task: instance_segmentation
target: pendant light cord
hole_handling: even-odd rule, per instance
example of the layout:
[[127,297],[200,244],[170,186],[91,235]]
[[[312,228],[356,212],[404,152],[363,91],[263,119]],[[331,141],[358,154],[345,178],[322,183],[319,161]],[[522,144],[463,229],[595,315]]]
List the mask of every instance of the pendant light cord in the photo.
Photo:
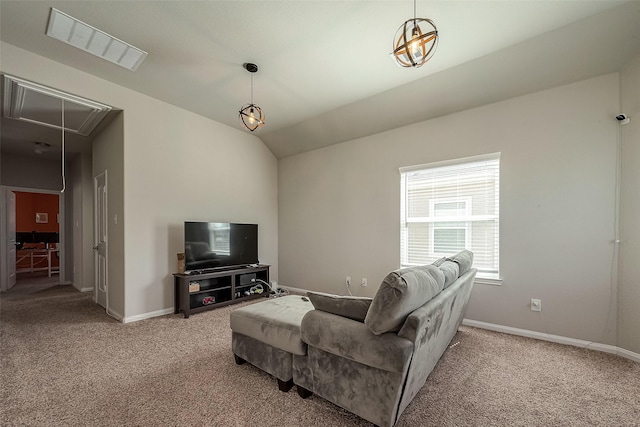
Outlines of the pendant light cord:
[[62,155],[61,159],[62,181],[62,186],[61,193],[65,193],[64,192],[66,188],[65,165],[65,113],[64,106],[65,108],[64,99],[62,99],[62,117],[61,121],[62,125]]
[[250,103],[253,104],[253,73],[251,73],[250,76],[250,91],[251,89],[250,98]]

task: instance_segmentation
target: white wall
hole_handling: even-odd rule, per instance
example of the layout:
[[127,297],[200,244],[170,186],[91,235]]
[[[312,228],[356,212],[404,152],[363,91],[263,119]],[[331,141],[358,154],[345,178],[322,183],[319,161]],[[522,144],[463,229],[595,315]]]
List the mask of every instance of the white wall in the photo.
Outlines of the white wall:
[[69,181],[73,197],[72,222],[70,226],[73,230],[73,258],[67,276],[72,278],[73,284],[78,290],[89,291],[94,289],[94,253],[92,249],[93,243],[93,202],[92,179],[92,153],[82,153],[76,157],[69,170]]
[[[501,271],[503,286],[475,285],[466,317],[475,320],[608,344],[616,344],[616,291],[610,280],[613,250],[615,169],[617,124],[613,118],[619,108],[618,73],[600,77],[520,97],[290,157],[279,161],[279,223],[280,285],[345,294],[344,280],[346,275],[352,276],[354,294],[372,296],[385,274],[400,264],[400,194],[399,167],[501,151]],[[542,298],[543,313],[530,312],[530,298]],[[358,286],[361,277],[367,277],[370,285],[363,289]]]
[[640,194],[637,189],[640,181],[640,54],[621,71],[621,111],[629,115],[631,119],[630,123],[621,127],[622,147],[622,169],[621,240],[620,253],[618,334],[619,346],[636,353],[640,353],[640,262],[640,220]]
[[[124,198],[124,156],[123,113],[121,113],[93,140],[92,149],[92,172],[91,187],[94,188],[94,178],[104,173],[106,174],[107,198],[107,289],[107,311],[119,319],[123,319],[125,314],[125,289],[126,285],[125,270],[125,235]],[[95,244],[94,232],[90,235]],[[90,254],[93,261],[95,254]],[[96,216],[92,205],[92,211]]]
[[[77,275],[77,278],[81,280],[81,289],[86,290],[90,288],[94,288],[95,281],[94,268],[94,253],[93,248],[94,244],[93,227],[94,218],[93,211],[93,195],[92,154],[87,153],[82,155],[82,168],[81,177],[82,183],[81,206],[80,225],[82,239],[80,243],[82,246],[82,259],[80,260],[82,272],[81,276]],[[80,264],[75,264],[77,268]]]
[[67,269],[67,280],[71,281],[74,287],[78,289],[82,289],[81,279],[83,272],[83,266],[81,262],[82,256],[82,231],[80,226],[81,222],[79,218],[82,214],[82,188],[81,184],[82,162],[82,156],[78,155],[70,164],[67,173],[69,184],[68,192],[71,194],[72,204],[71,210],[66,211],[71,214],[71,238],[72,254],[67,259],[69,265]]
[[129,110],[125,110],[125,132],[130,143],[125,143],[125,196],[127,280],[137,284],[126,288],[126,316],[146,312],[148,306],[165,307],[173,305],[173,283],[170,273],[177,271],[177,252],[183,252],[183,224],[184,220],[220,221],[257,223],[259,227],[259,254],[261,262],[272,265],[271,278],[276,281],[278,276],[277,231],[277,164],[275,157],[258,139],[251,135],[165,104],[160,108],[149,109],[144,120],[172,124],[166,128],[154,126],[143,128],[131,125]]
[[123,203],[125,318],[130,320],[170,310],[173,305],[173,283],[171,274],[176,271],[176,252],[183,252],[183,220],[223,220],[259,223],[259,260],[272,265],[271,278],[278,280],[277,160],[257,137],[241,130],[226,126],[5,43],[1,43],[2,71],[49,86],[111,105],[123,110],[124,144],[124,192]]
[[57,160],[19,156],[21,155],[3,153],[1,157],[2,164],[0,181],[1,185],[16,187],[37,189],[58,191],[62,188],[61,171],[61,162]]

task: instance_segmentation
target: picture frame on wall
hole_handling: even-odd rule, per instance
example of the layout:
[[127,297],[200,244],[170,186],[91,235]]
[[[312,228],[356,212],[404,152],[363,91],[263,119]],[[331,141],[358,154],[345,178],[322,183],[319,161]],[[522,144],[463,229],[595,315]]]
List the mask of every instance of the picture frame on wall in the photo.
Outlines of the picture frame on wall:
[[48,213],[36,213],[36,223],[48,223]]

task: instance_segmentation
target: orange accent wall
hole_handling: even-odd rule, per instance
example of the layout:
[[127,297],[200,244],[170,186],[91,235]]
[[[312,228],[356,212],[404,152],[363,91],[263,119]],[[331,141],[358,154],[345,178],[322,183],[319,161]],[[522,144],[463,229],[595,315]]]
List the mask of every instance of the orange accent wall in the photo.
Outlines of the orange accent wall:
[[[16,232],[29,232],[33,231],[40,232],[59,232],[59,225],[57,220],[57,216],[59,212],[59,196],[56,194],[51,194],[20,192],[16,192]],[[36,223],[36,213],[48,213],[48,223]]]

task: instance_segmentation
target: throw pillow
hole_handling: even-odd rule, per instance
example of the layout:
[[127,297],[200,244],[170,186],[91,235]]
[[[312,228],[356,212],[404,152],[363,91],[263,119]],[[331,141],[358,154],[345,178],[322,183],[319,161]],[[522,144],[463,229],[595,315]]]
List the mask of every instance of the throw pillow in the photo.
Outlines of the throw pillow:
[[306,294],[316,310],[327,312],[358,321],[363,323],[373,298],[348,296],[341,296],[315,292],[309,292]]
[[409,314],[430,300],[443,290],[444,282],[444,274],[438,267],[431,265],[406,268],[389,273],[382,282],[372,302],[364,322],[372,333],[378,335],[388,332],[399,331]]

